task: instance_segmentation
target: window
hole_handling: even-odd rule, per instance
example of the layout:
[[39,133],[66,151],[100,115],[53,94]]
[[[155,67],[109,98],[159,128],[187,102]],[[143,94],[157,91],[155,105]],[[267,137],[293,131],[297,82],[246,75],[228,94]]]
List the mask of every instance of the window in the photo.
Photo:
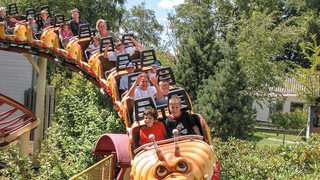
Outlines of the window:
[[283,111],[283,107],[284,103],[283,101],[272,101],[270,102],[270,106],[269,110],[270,114],[274,114],[274,113],[279,111]]
[[291,102],[290,107],[290,112],[294,112],[297,108],[303,109],[304,104],[299,102]]

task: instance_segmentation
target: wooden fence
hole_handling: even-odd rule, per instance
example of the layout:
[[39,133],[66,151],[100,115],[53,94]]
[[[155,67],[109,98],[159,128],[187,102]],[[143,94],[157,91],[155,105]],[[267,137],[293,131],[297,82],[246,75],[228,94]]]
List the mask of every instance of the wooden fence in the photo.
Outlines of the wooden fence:
[[305,136],[306,134],[306,129],[304,128],[301,130],[285,130],[281,129],[276,125],[273,124],[269,122],[262,121],[258,121],[254,124],[255,126],[255,130],[258,132],[263,132],[279,134],[283,134]]
[[[44,134],[43,135],[44,139],[47,138],[46,131],[51,125],[52,117],[52,115],[55,111],[55,105],[54,92],[54,88],[52,87],[46,87],[45,92],[45,110],[43,127],[44,131],[43,130]],[[36,89],[34,88],[30,88],[24,92],[24,105],[30,109],[34,114],[36,110]],[[30,136],[30,140],[34,141],[34,130],[32,130]]]

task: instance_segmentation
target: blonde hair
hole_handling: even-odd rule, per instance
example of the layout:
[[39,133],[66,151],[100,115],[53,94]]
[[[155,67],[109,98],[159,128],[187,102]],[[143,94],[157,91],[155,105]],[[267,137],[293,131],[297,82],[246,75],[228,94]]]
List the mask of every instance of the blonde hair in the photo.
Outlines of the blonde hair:
[[4,11],[5,13],[6,9],[5,7],[4,7],[0,7],[0,12]]
[[[96,26],[96,30],[100,31],[99,30],[99,26],[101,23],[105,23],[106,25],[107,26],[107,24],[105,20],[103,19],[99,19],[98,21],[97,19]],[[108,28],[109,27],[107,27],[107,28]]]
[[45,10],[43,10],[39,13],[44,14],[48,14],[48,11],[44,9]]
[[181,100],[178,96],[174,96],[172,97],[171,97],[169,101],[169,105],[173,105],[177,104],[181,105]]

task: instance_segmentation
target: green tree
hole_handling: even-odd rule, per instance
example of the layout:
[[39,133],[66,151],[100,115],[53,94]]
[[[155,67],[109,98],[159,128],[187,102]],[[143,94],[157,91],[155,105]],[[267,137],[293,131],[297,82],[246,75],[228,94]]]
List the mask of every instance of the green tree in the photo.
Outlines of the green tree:
[[235,41],[234,37],[228,37],[226,42],[222,44],[221,48],[224,55],[225,59],[218,63],[216,70],[217,72],[204,81],[203,85],[199,88],[198,96],[195,107],[199,113],[203,115],[211,129],[212,135],[221,137],[224,141],[231,137],[235,137],[243,139],[247,138],[253,134],[253,123],[255,119],[254,112],[252,109],[253,98],[247,92],[247,77],[242,71],[241,64],[235,59],[237,56],[237,51],[235,47]]
[[301,98],[306,100],[307,104],[312,105],[316,105],[316,101],[319,96],[320,78],[320,47],[317,43],[316,38],[316,36],[312,36],[313,42],[303,42],[299,44],[302,48],[305,58],[310,64],[310,68],[306,68],[302,66],[297,66],[295,69],[295,73],[294,78],[301,86],[301,88],[295,88],[296,92],[299,96]]
[[43,141],[41,153],[39,155],[40,167],[39,179],[67,179],[87,168],[92,165],[97,161],[97,157],[94,157],[91,153],[96,141],[101,134],[109,132],[125,133],[125,128],[122,120],[119,119],[117,113],[113,110],[113,106],[110,98],[102,95],[99,90],[81,76],[74,73],[71,79],[66,78],[63,74],[57,74],[52,81],[52,85],[56,86],[56,111],[52,125],[47,132],[48,138]]
[[176,39],[177,43],[176,50],[176,59],[173,64],[175,74],[178,84],[185,88],[190,95],[191,99],[195,100],[197,97],[197,89],[201,86],[203,82],[202,80],[207,78],[211,75],[215,73],[214,69],[218,61],[222,59],[222,55],[219,51],[219,45],[216,43],[217,35],[213,22],[215,20],[212,15],[213,12],[211,2],[202,2],[186,1],[186,3],[178,6],[176,9],[176,14],[169,17],[170,23],[170,28],[172,28],[173,35]]
[[[284,130],[295,129],[302,129],[305,125],[308,118],[308,112],[305,110],[303,110],[298,108],[293,112],[289,113],[285,113],[280,111],[278,111],[271,115],[270,118],[272,122],[273,123],[277,125],[282,129]],[[283,134],[283,145],[285,141],[285,134]]]
[[156,18],[154,11],[145,8],[145,2],[144,2],[139,5],[135,6],[134,6],[129,10],[124,12],[121,22],[121,26],[123,29],[125,33],[133,33],[135,37],[135,39],[139,41],[141,44],[154,48],[158,47],[160,43],[161,34],[164,28],[161,24],[159,24]]
[[250,18],[241,20],[239,25],[239,29],[236,42],[238,43],[236,45],[238,52],[237,60],[241,63],[242,69],[248,78],[248,86],[247,90],[253,95],[257,95],[259,91],[257,98],[264,98],[269,96],[269,87],[277,87],[281,85],[288,71],[286,64],[282,61],[276,61],[275,59],[284,49],[284,45],[295,40],[299,31],[293,26],[288,26],[289,20],[278,24],[276,20],[277,13],[266,14],[264,13],[254,12]]

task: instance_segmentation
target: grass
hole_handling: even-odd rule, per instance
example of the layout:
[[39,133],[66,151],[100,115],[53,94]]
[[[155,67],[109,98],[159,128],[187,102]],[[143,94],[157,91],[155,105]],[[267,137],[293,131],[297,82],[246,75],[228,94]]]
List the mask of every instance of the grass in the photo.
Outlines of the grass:
[[[258,146],[268,146],[277,147],[283,145],[283,134],[279,134],[262,132],[256,132],[252,138],[248,141],[256,142]],[[297,142],[301,142],[303,141],[302,136],[290,135],[285,135],[285,144],[291,144]]]

